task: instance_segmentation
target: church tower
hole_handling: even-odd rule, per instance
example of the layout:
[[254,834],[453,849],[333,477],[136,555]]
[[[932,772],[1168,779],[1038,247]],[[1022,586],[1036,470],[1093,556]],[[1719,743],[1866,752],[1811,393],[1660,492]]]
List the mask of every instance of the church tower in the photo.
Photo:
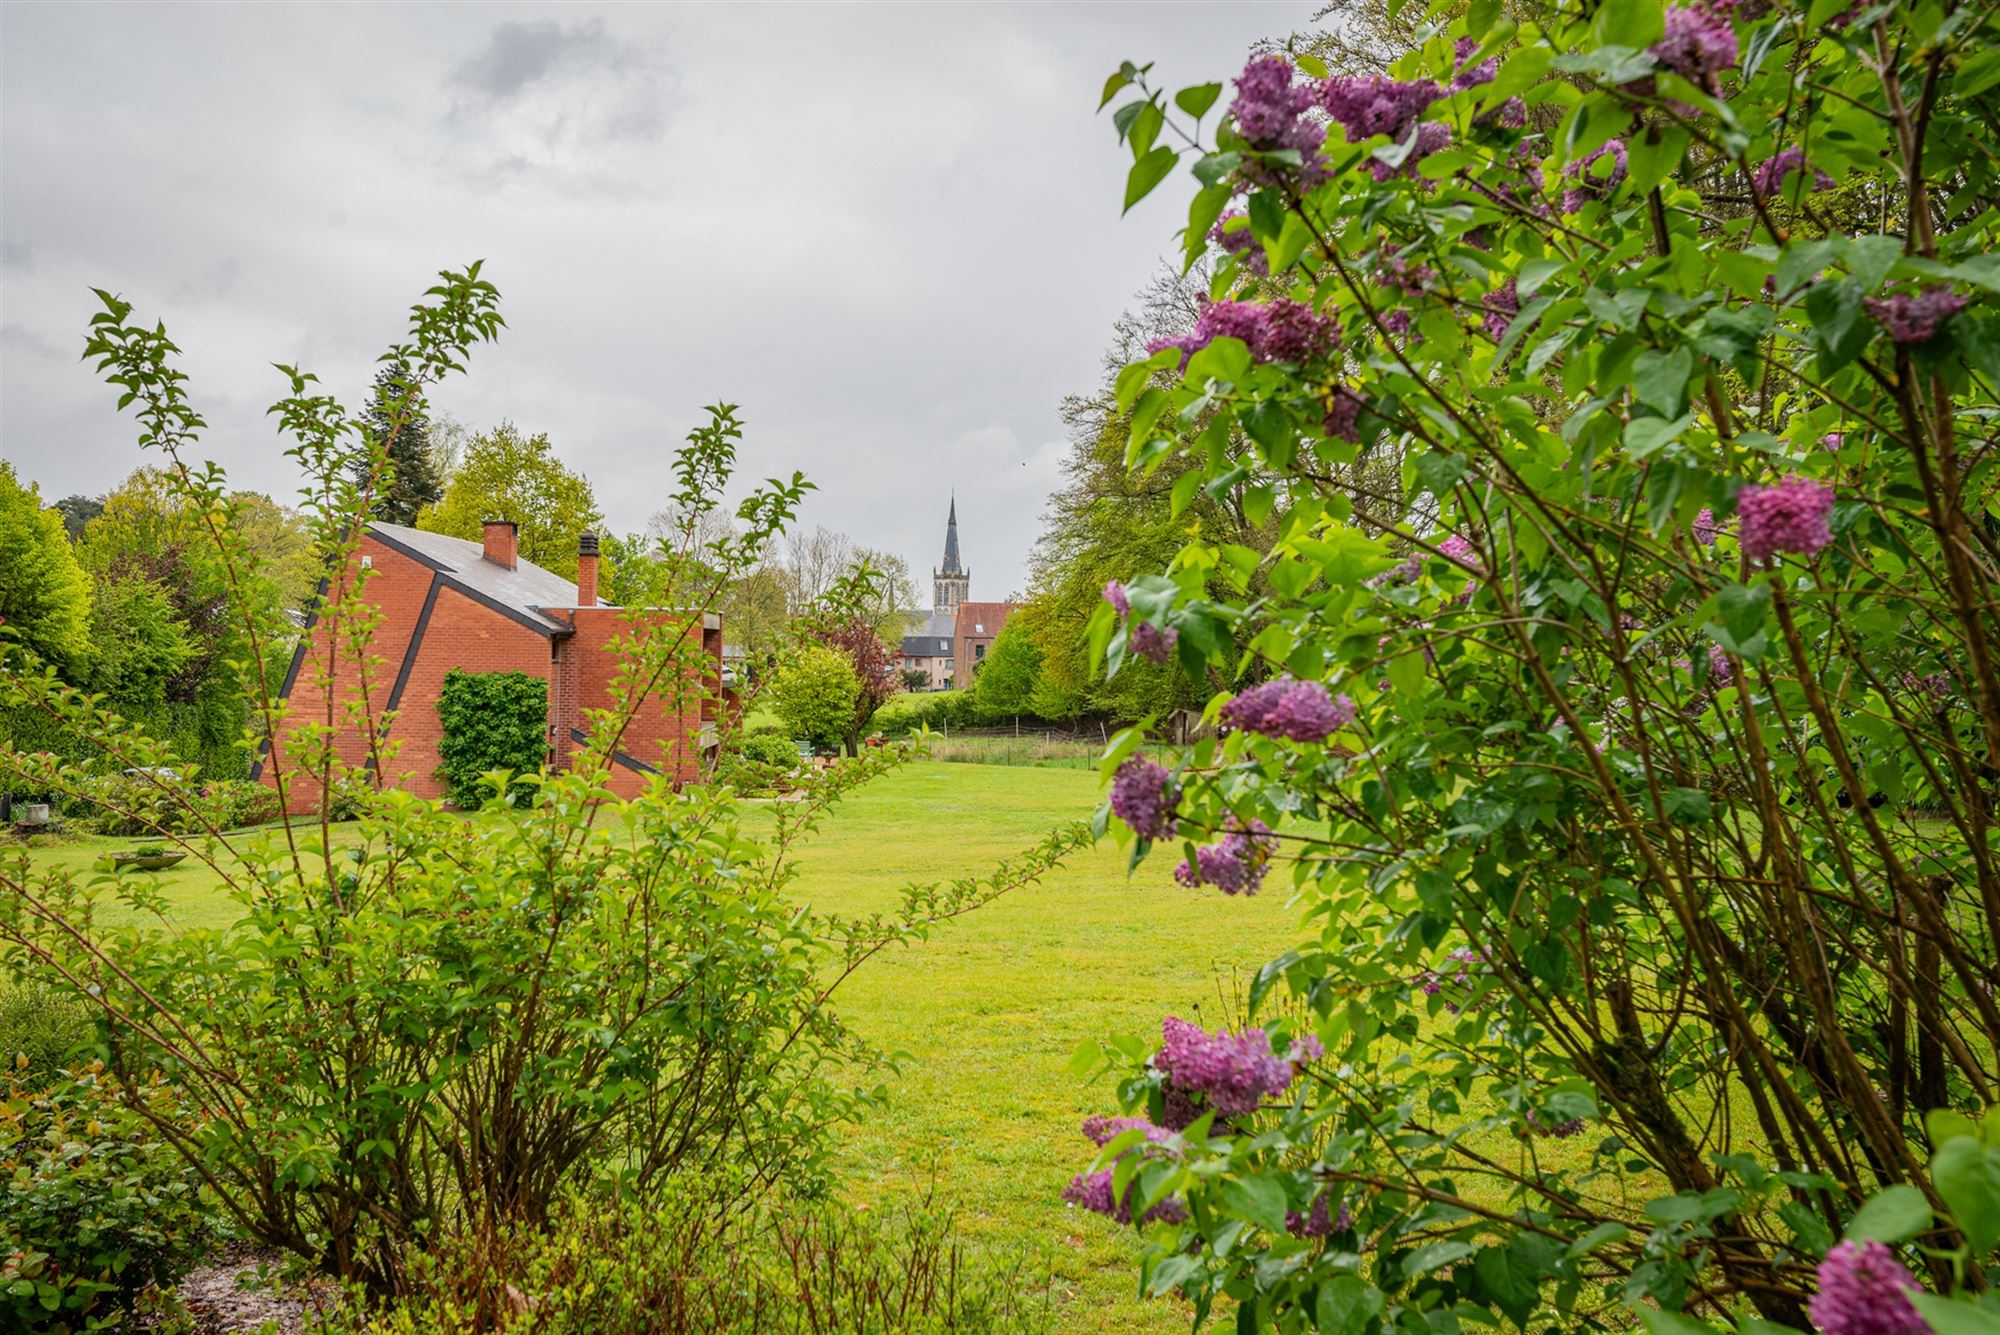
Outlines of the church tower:
[[959,547],[954,495],[950,505],[942,564],[934,570],[934,615],[955,617],[959,605],[966,600],[969,590],[969,571],[962,568]]

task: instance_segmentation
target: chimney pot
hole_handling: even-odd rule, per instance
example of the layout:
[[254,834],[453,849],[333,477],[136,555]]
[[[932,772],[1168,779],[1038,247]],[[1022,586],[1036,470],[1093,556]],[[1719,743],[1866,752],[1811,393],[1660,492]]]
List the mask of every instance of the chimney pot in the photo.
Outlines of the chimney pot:
[[483,555],[485,559],[510,571],[518,567],[518,525],[513,521],[501,519],[488,519],[483,524]]
[[599,540],[594,532],[586,530],[580,536],[577,587],[577,604],[581,607],[596,606],[599,568]]

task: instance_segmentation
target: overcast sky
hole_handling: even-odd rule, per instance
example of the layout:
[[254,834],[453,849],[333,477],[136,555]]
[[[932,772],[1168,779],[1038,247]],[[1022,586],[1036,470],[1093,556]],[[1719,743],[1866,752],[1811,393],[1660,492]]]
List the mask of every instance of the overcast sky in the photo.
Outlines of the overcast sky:
[[820,486],[802,517],[906,556],[925,587],[954,487],[974,598],[1018,591],[1062,449],[1061,396],[1092,387],[1111,324],[1171,244],[1191,186],[1179,177],[1121,221],[1124,152],[1094,105],[1104,76],[1123,58],[1152,59],[1169,87],[1234,74],[1251,42],[1305,25],[1312,4],[560,6],[34,5],[0,4],[0,452],[49,498],[106,491],[141,461],[131,420],[77,356],[97,285],[120,293],[181,343],[213,456],[239,484],[287,497],[296,485],[264,410],[282,391],[271,362],[299,362],[352,407],[409,306],[439,268],[485,258],[510,328],[433,397],[436,408],[479,430],[504,418],[549,435],[568,464],[587,473],[614,529],[637,530],[664,498],[671,449],[715,399],[740,403],[749,428],[741,461],[757,476],[803,469]]

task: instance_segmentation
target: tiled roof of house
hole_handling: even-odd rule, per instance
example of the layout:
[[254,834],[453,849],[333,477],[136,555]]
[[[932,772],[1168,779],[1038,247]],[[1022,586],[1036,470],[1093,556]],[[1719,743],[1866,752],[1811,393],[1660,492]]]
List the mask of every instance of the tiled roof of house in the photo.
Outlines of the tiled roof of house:
[[496,604],[545,633],[568,633],[568,622],[544,615],[543,608],[571,608],[577,604],[577,585],[523,558],[512,571],[484,558],[482,543],[377,521],[369,529],[379,540],[439,572],[452,584],[491,604]]

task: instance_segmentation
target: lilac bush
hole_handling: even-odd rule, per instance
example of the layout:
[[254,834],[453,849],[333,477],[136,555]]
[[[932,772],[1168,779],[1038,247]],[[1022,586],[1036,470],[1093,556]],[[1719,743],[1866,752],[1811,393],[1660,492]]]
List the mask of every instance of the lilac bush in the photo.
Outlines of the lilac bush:
[[[1253,338],[1163,348],[1123,369],[1115,391],[1136,475],[1182,464],[1174,495],[1235,504],[1269,535],[1255,551],[1190,541],[1091,628],[1106,673],[1126,671],[1137,624],[1175,630],[1174,668],[1207,697],[1206,732],[1171,764],[1179,849],[1146,844],[1107,810],[1140,875],[1239,893],[1282,885],[1304,911],[1298,940],[1250,973],[1231,1033],[1312,1031],[1327,1053],[1224,1116],[1136,1038],[1099,1044],[1127,1110],[1184,1130],[1184,1157],[1148,1162],[1149,1194],[1185,1202],[1185,1223],[1151,1226],[1145,1283],[1257,1329],[1369,1332],[1455,1327],[1717,1329],[1950,1329],[1996,1262],[2000,1133],[1965,1115],[2000,1098],[2000,455],[1991,438],[2000,414],[2000,168],[1991,157],[2000,19],[1976,5],[1643,2],[1571,6],[1438,5],[1408,12],[1407,47],[1378,71],[1262,55],[1239,82],[1165,91],[1128,65],[1105,93],[1134,153],[1128,198],[1188,167],[1184,260],[1197,264],[1225,210],[1268,263],[1219,267],[1206,295],[1313,331],[1311,357],[1266,354],[1257,317],[1231,314]],[[1324,1200],[1350,1209],[1352,1229],[1307,1227]],[[1269,1069],[1291,1038],[1230,1050]],[[1107,779],[1141,743],[1136,729],[1107,748]]]

